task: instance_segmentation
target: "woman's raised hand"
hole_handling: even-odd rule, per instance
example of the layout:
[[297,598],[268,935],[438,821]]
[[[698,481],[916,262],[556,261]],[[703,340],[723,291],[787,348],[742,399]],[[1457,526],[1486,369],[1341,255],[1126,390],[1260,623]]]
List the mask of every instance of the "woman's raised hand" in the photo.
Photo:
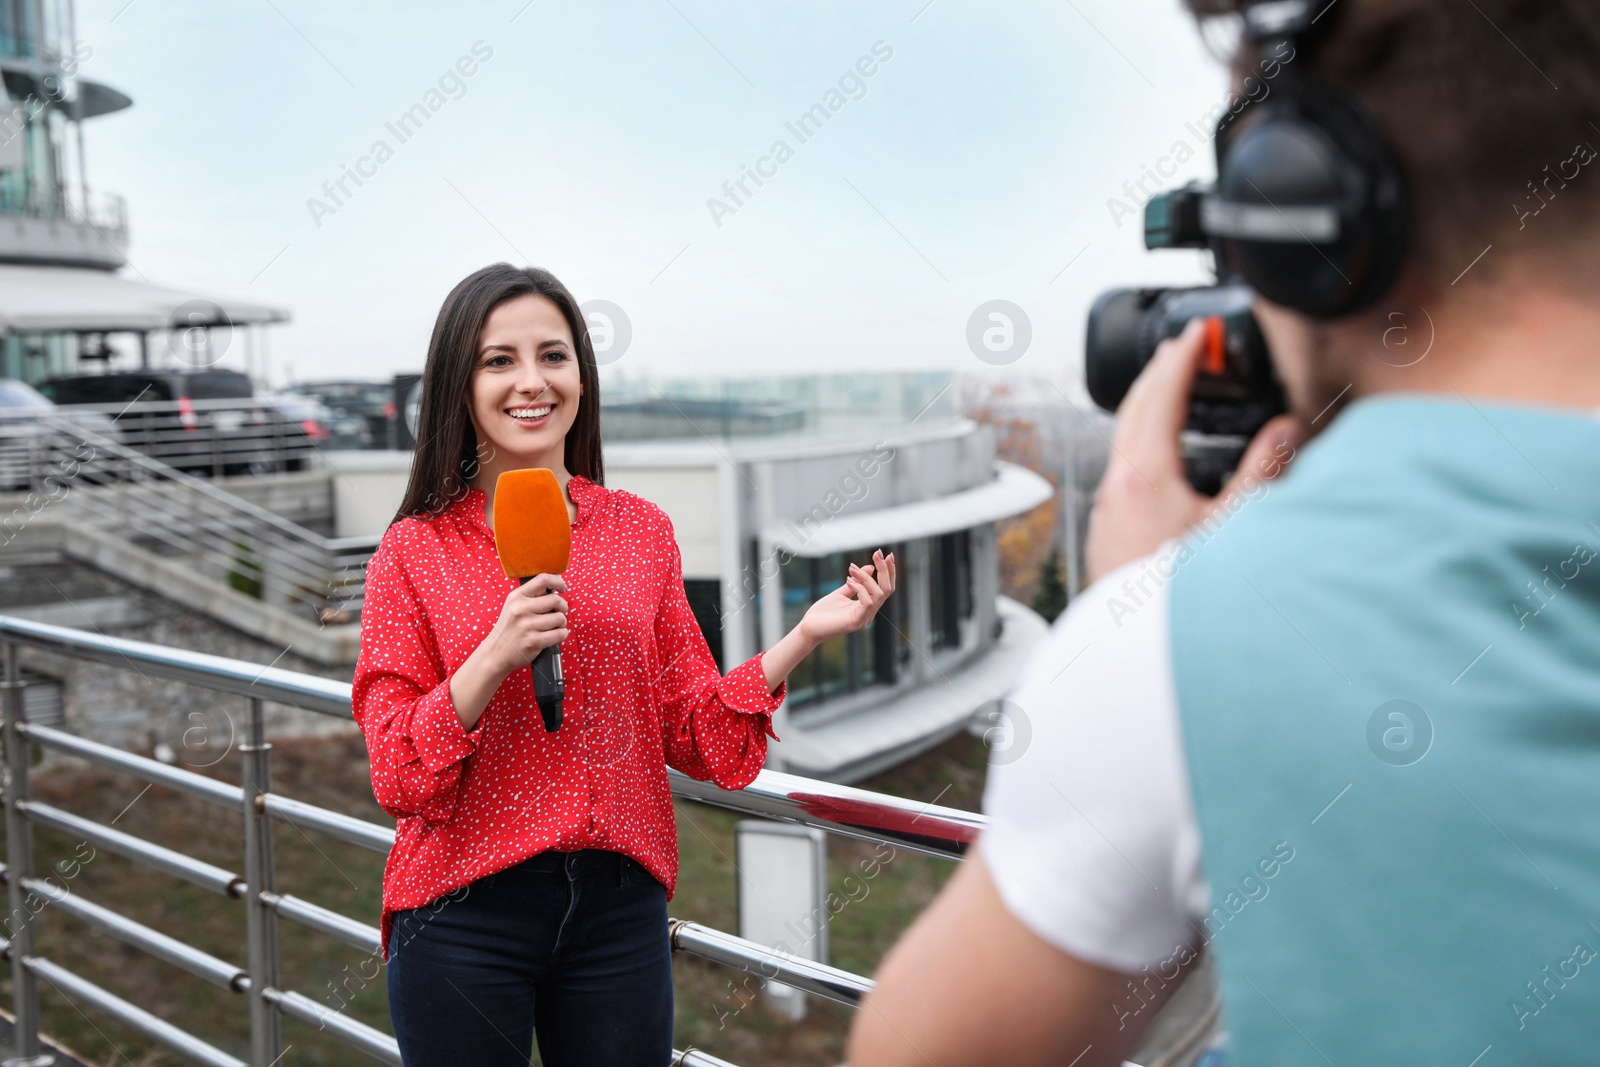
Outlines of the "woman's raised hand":
[[494,662],[504,675],[530,663],[544,648],[558,643],[567,637],[567,602],[559,594],[568,589],[561,575],[539,574],[508,593],[499,617],[484,643],[494,651]]
[[894,556],[878,550],[874,554],[874,563],[863,566],[849,564],[849,575],[844,585],[816,601],[802,618],[798,628],[810,642],[819,643],[828,638],[860,630],[872,620],[887,597],[894,591],[896,583],[896,566]]

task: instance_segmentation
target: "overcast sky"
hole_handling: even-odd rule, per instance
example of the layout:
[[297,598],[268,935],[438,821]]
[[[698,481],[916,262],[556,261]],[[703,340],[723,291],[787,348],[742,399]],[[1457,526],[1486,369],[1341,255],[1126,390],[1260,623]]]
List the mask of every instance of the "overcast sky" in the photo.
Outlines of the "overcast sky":
[[[421,368],[432,320],[453,282],[498,259],[551,268],[581,300],[611,300],[632,322],[632,344],[606,372],[642,376],[947,369],[1061,378],[1077,374],[1084,310],[1097,291],[1114,283],[1200,280],[1196,255],[1143,253],[1137,214],[1118,220],[1109,201],[1184,143],[1193,155],[1170,181],[1210,174],[1209,133],[1198,121],[1223,96],[1225,77],[1175,0],[944,0],[741,2],[702,0],[373,2],[297,0],[78,0],[78,36],[93,50],[81,73],[130,94],[134,108],[85,124],[90,184],[128,198],[133,268],[155,282],[287,307],[294,321],[270,331],[274,377],[374,376]],[[998,298],[1023,308],[1033,335],[1022,357],[992,368],[968,346],[968,322],[979,305]],[[829,116],[819,129],[797,126],[813,104]]]

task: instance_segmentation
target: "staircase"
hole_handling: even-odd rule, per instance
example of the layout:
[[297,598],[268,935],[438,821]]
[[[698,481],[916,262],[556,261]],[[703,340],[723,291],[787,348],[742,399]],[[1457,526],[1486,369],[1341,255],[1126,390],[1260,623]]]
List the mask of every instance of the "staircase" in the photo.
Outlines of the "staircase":
[[56,414],[29,419],[26,432],[16,423],[0,424],[0,469],[24,472],[28,492],[0,520],[0,547],[36,522],[59,527],[59,546],[65,554],[267,641],[292,646],[326,663],[351,663],[359,646],[359,618],[364,595],[365,565],[377,545],[377,537],[329,538],[118,442],[115,438],[68,417]]

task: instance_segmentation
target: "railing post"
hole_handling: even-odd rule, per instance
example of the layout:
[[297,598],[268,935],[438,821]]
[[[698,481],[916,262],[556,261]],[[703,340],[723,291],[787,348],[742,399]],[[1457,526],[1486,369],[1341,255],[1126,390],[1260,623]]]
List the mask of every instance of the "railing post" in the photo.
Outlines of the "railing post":
[[251,984],[249,995],[252,1067],[272,1067],[282,1055],[280,1018],[276,1006],[266,998],[266,991],[278,985],[278,954],[276,917],[260,895],[275,888],[270,818],[263,809],[262,796],[269,791],[269,755],[271,746],[263,740],[262,699],[250,697],[247,743],[241,746],[244,811],[247,936],[247,967]]
[[33,875],[31,827],[18,803],[26,800],[30,748],[16,727],[23,717],[23,684],[20,677],[18,645],[8,640],[3,649],[5,676],[0,686],[3,691],[3,736],[7,773],[4,801],[7,842],[7,877],[9,920],[5,925],[9,933],[14,995],[15,1030],[14,1039],[15,1056],[4,1061],[4,1067],[45,1067],[55,1062],[54,1056],[42,1054],[39,1036],[39,1005],[36,979],[25,963],[35,952],[33,913],[26,905],[27,892],[21,883]]
[[45,431],[44,425],[40,424],[35,427],[33,432],[28,435],[27,459],[28,477],[28,489],[33,490],[42,490],[42,474],[43,464],[40,458],[40,438]]

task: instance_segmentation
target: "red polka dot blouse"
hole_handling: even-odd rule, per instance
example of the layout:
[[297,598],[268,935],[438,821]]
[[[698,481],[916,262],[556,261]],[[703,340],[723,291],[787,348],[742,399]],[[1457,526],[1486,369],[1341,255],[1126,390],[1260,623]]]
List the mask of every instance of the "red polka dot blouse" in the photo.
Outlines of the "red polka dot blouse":
[[607,849],[626,853],[642,863],[673,895],[677,872],[676,829],[666,767],[735,790],[751,783],[764,764],[772,714],[786,696],[786,682],[768,690],[759,653],[722,677],[688,604],[672,523],[657,505],[574,474],[567,489],[577,509],[567,580],[568,636],[563,642],[564,722],[554,735],[543,730],[529,669],[514,670],[500,685],[472,730],[463,729],[449,693],[449,678],[489,634],[515,581],[504,574],[484,512],[485,493],[475,488],[433,518],[405,518],[390,527],[368,565],[360,648],[352,689],[352,708],[367,742],[375,798],[397,821],[396,842],[385,868],[381,927],[386,959],[392,913],[428,904],[442,895],[545,850]]

